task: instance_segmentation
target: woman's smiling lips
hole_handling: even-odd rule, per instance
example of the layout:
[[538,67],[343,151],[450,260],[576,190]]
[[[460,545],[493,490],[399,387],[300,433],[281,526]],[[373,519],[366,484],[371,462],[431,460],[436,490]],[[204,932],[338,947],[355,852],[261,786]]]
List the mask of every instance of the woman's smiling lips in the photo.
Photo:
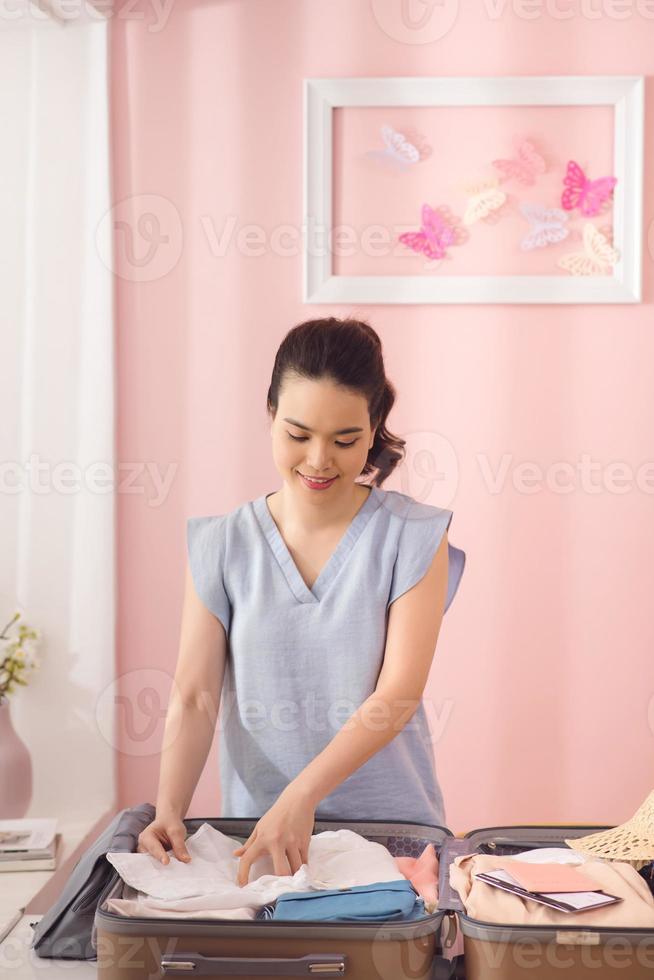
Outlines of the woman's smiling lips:
[[312,480],[312,478],[307,477],[299,471],[297,471],[299,476],[300,476],[307,487],[319,490],[324,489],[332,484],[337,477],[330,478],[326,480]]

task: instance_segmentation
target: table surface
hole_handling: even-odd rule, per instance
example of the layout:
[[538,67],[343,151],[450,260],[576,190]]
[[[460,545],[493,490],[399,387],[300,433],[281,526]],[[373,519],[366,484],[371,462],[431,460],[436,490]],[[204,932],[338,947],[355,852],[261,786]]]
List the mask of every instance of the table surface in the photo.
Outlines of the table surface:
[[75,961],[40,958],[30,946],[32,941],[33,930],[30,924],[41,919],[43,915],[23,914],[21,921],[15,925],[11,932],[0,944],[0,975],[10,980],[37,980],[41,978],[48,980],[67,977],[73,980],[97,980],[97,969],[95,961]]
[[[0,873],[0,923],[10,920],[19,910],[23,910],[22,917],[0,944],[0,976],[6,976],[12,980],[36,980],[40,978],[68,977],[74,968],[74,980],[95,980],[97,973],[95,962],[48,959],[38,957],[31,947],[33,931],[31,924],[40,920],[56,898],[61,889],[57,884],[58,878],[63,881],[80,855],[96,838],[114,814],[108,813],[101,817],[93,816],[73,822],[58,822],[57,830],[62,836],[57,868],[52,870],[9,872]],[[39,912],[28,912],[24,910],[39,905]],[[43,902],[34,901],[43,889]],[[55,889],[50,894],[48,885],[56,885]]]

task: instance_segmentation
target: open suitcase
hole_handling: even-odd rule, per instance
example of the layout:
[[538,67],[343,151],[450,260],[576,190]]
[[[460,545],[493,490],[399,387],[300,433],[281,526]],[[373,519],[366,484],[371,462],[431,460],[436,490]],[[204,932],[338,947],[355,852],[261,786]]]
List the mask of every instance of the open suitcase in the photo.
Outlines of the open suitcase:
[[[444,980],[451,974],[451,961],[442,957],[441,930],[444,914],[441,910],[417,920],[382,923],[286,922],[271,920],[164,919],[127,917],[103,908],[108,898],[121,898],[126,885],[104,856],[109,851],[136,850],[138,835],[154,817],[154,809],[149,803],[122,811],[99,839],[80,859],[59,899],[37,925],[31,946],[39,956],[96,960],[98,980],[147,980],[191,974],[219,978],[272,978],[306,976],[343,976],[364,980]],[[316,820],[313,833],[346,828],[385,845],[393,856],[419,856],[427,843],[433,843],[438,853],[451,834],[448,829],[405,822]],[[233,838],[245,841],[258,821],[251,819],[215,818],[183,820],[189,836],[205,822]]]
[[[420,920],[382,924],[318,923],[286,923],[273,920],[130,919],[102,908],[108,897],[122,897],[124,882],[105,858],[107,851],[135,850],[139,833],[154,817],[154,807],[145,804],[121,811],[100,838],[81,857],[59,899],[36,926],[32,946],[38,956],[96,960],[99,980],[142,980],[191,974],[218,978],[322,976],[344,976],[359,980],[561,980],[647,980],[654,975],[654,930],[584,927],[582,916],[569,926],[553,928],[518,925],[502,926],[469,918],[449,881],[449,865],[459,854],[484,853],[509,856],[527,848],[561,846],[565,840],[610,828],[603,826],[512,826],[477,829],[458,839],[446,828],[376,820],[362,822],[316,821],[314,833],[346,827],[387,846],[393,855],[419,856],[426,843],[433,843],[440,858],[439,905],[437,912]],[[238,839],[246,840],[256,820],[185,819],[189,835],[205,822]],[[463,955],[454,956],[455,943],[463,938]]]
[[449,876],[450,863],[459,855],[478,853],[510,856],[533,847],[565,846],[564,839],[577,838],[609,828],[605,826],[546,826],[531,825],[487,828],[470,831],[464,838],[451,837],[444,841],[439,863],[439,907],[445,916],[456,920],[463,937],[463,953],[456,976],[468,980],[601,980],[650,980],[654,975],[654,930],[638,928],[603,928],[584,926],[583,913],[576,916],[570,926],[551,927],[518,925],[503,926],[474,919],[467,915],[457,892],[450,887]]

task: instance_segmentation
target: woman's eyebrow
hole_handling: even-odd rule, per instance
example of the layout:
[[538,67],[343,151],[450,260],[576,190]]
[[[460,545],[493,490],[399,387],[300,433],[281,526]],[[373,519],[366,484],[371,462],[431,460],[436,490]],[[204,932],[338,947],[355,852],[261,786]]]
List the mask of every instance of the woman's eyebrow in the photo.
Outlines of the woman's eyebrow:
[[[350,427],[335,431],[333,435],[340,434],[344,434],[365,431],[360,427]],[[310,432],[314,431],[307,426],[291,418],[284,418],[283,420],[288,422],[301,428]]]

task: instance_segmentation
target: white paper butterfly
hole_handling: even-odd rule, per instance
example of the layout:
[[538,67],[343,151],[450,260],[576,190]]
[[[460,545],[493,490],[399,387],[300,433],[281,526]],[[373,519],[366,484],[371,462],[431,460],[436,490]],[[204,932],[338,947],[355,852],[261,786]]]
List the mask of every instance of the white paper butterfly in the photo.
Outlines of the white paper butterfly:
[[520,209],[523,215],[530,223],[530,231],[522,241],[520,246],[524,250],[531,250],[535,248],[541,248],[561,241],[568,236],[569,230],[565,225],[568,219],[568,214],[562,209],[548,209],[542,206],[526,202],[521,202]]
[[463,217],[464,224],[470,225],[480,220],[494,221],[498,217],[497,212],[505,203],[507,199],[506,193],[498,188],[498,179],[490,179],[476,185],[465,187],[466,192],[470,195]]
[[408,166],[416,164],[431,154],[431,148],[418,132],[404,133],[396,131],[389,125],[382,125],[381,134],[386,147],[382,150],[367,151],[366,156],[386,165],[391,165],[399,169],[405,170]]
[[610,245],[607,239],[592,222],[587,222],[583,227],[583,239],[584,251],[564,254],[557,262],[559,266],[574,275],[590,276],[604,274],[619,261],[620,253]]

